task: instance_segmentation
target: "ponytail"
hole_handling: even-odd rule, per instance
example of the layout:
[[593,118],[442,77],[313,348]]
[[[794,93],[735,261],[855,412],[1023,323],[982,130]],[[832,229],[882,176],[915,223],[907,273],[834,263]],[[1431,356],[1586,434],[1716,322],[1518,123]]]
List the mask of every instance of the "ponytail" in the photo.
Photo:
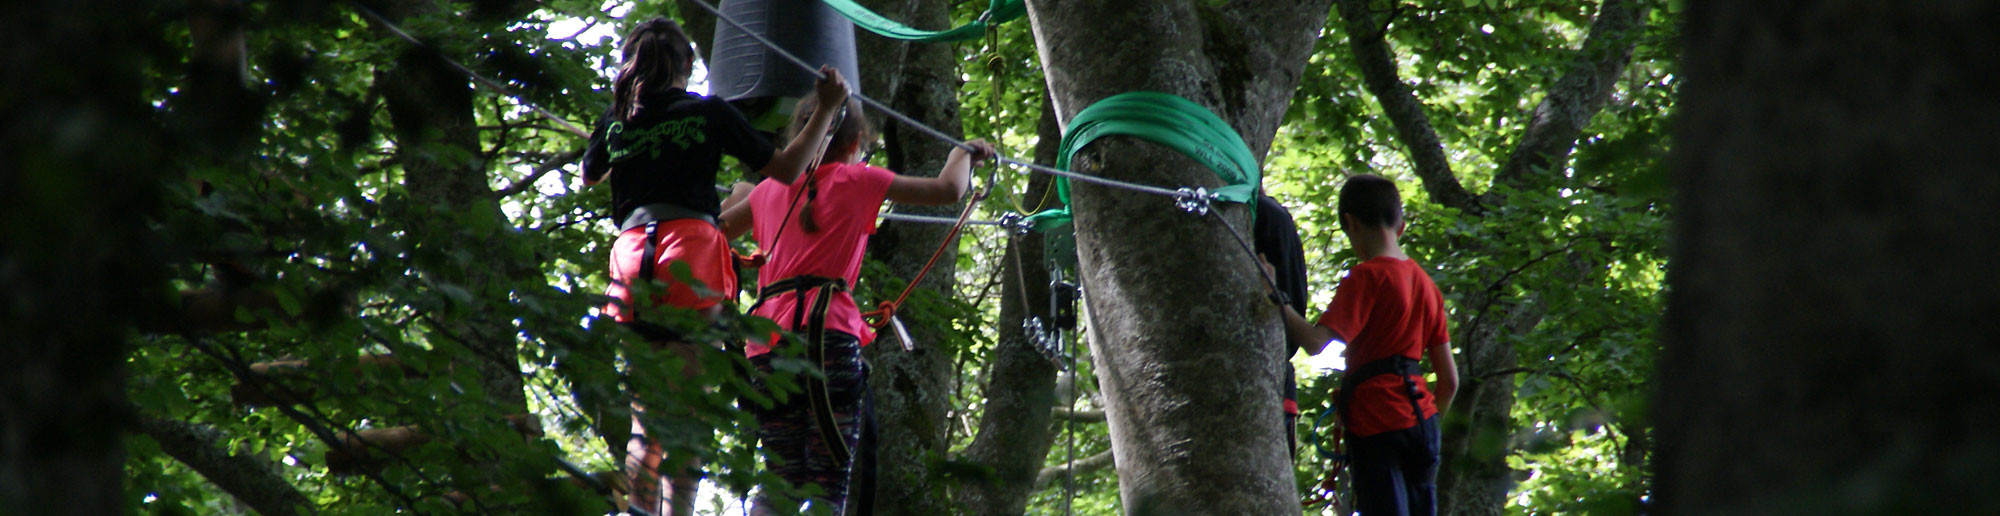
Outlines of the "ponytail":
[[628,34],[621,48],[621,63],[613,87],[612,115],[616,120],[628,121],[640,111],[642,98],[645,93],[670,87],[675,81],[684,79],[691,74],[690,60],[693,55],[692,44],[678,24],[662,16],[642,23]]

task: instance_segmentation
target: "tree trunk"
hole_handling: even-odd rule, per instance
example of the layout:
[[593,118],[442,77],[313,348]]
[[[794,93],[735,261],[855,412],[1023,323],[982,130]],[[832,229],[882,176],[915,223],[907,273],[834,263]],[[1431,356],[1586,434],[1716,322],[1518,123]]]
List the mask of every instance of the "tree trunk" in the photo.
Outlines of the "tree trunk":
[[143,16],[108,16],[132,11],[122,2],[84,1],[18,4],[10,7],[0,35],[7,65],[0,72],[0,117],[8,121],[0,134],[0,216],[0,290],[7,296],[0,316],[0,456],[0,510],[15,514],[123,514],[128,500],[123,485],[124,434],[131,421],[125,394],[127,340],[136,321],[171,306],[159,244],[147,223],[158,216],[163,180],[170,169],[162,159],[164,139],[142,94],[142,59],[161,38],[159,25]]
[[[1088,185],[1074,185],[1072,196],[1081,277],[1088,308],[1091,349],[1106,406],[1125,514],[1139,515],[1206,514],[1297,514],[1300,509],[1280,414],[1280,368],[1285,366],[1276,309],[1266,299],[1254,256],[1247,256],[1217,220],[1179,212],[1170,199]],[[1050,90],[1064,120],[1096,101],[1120,92],[1150,90],[1176,94],[1208,107],[1238,131],[1256,154],[1264,154],[1281,119],[1328,4],[1324,1],[1273,3],[1177,1],[1134,4],[1030,2],[1029,11]],[[1220,185],[1215,173],[1174,151],[1123,137],[1104,139],[1081,152],[1078,168],[1116,179],[1154,185]],[[1248,235],[1248,208],[1219,204],[1219,219]]]
[[[954,514],[937,467],[949,451],[948,432],[955,371],[952,362],[956,350],[939,344],[955,331],[947,321],[925,321],[903,315],[917,350],[905,351],[891,330],[885,328],[864,355],[871,368],[869,382],[877,409],[879,445],[875,512],[884,516]],[[894,42],[867,34],[858,39],[865,92],[918,121],[953,136],[960,135],[957,64],[951,45]],[[894,278],[911,280],[946,237],[948,225],[886,222],[871,239],[869,258],[885,262]],[[950,149],[949,144],[886,119],[880,124],[888,168],[907,175],[934,176],[940,170]],[[912,26],[939,27],[949,25],[949,3],[900,0],[869,4]],[[950,294],[955,283],[957,248],[955,240],[947,245],[945,254],[919,285],[923,288]],[[896,212],[955,216],[962,205],[934,207],[898,206]]]
[[[508,262],[512,257],[491,255],[495,249],[504,249],[506,223],[481,160],[473,103],[474,92],[467,78],[448,64],[435,48],[407,47],[398,55],[393,68],[380,77],[385,102],[395,130],[397,159],[405,171],[405,182],[413,205],[412,226],[427,233],[419,241],[460,243],[462,262],[453,266],[428,268],[422,272],[478,296],[492,295],[487,286],[522,269],[524,264]],[[482,380],[482,386],[500,414],[527,413],[514,334],[505,320],[492,320],[491,314],[456,311],[431,318],[446,338],[466,347]],[[384,13],[393,21],[429,14],[439,8],[428,0],[403,0],[392,5]],[[484,258],[472,264],[471,257]]]
[[1664,351],[1658,373],[1656,468],[1658,514],[1962,514],[1990,512],[2000,463],[2000,407],[1980,398],[2000,388],[1993,313],[2000,310],[2000,276],[1991,264],[2000,251],[2000,176],[1992,172],[1999,155],[2000,107],[1993,94],[2000,8],[1991,2],[1962,0],[1881,4],[1869,2],[1693,2],[1687,12],[1685,77],[1674,172],[1678,195]]
[[[1058,370],[1037,348],[1023,328],[1023,322],[1034,316],[1049,322],[1049,272],[1044,255],[1042,234],[1032,233],[1010,237],[1010,245],[1002,259],[1001,306],[997,324],[998,338],[987,367],[986,401],[973,442],[965,450],[962,458],[993,473],[988,477],[971,479],[961,485],[957,504],[962,514],[988,516],[1017,516],[1023,514],[1031,495],[1039,489],[1038,473],[1055,439],[1050,408],[1068,400],[1059,400],[1055,389]],[[1053,164],[1061,134],[1051,105],[1045,96],[1033,161]],[[1036,175],[1030,178],[1026,199],[1040,199],[1053,184],[1048,175]]]

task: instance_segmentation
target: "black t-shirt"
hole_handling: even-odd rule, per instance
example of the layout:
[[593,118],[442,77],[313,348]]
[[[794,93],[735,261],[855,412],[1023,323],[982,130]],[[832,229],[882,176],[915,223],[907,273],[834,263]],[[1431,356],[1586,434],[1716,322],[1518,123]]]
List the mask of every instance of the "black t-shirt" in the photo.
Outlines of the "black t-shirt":
[[722,154],[727,153],[752,170],[763,168],[775,151],[771,143],[748,123],[741,113],[721,99],[704,97],[678,89],[641,95],[640,111],[627,122],[608,115],[597,125],[581,164],[586,178],[594,181],[611,172],[614,224],[620,224],[636,207],[664,202],[712,215],[719,215],[720,199],[715,187]]
[[[1302,314],[1306,314],[1306,306],[1310,301],[1307,296],[1306,265],[1301,241],[1293,218],[1285,207],[1270,197],[1260,194],[1252,230],[1255,250],[1273,265],[1277,289],[1284,294],[1290,307]],[[1296,399],[1296,384],[1291,369],[1286,367],[1285,399]],[[1288,358],[1297,352],[1297,348],[1287,339],[1287,350],[1284,356]]]

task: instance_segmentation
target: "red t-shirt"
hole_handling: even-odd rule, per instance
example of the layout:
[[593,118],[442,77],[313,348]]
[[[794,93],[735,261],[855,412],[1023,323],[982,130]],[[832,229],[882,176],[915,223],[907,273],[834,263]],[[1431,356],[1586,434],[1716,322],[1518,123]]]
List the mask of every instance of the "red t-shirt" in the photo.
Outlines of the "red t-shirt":
[[[1441,292],[1420,266],[1411,260],[1377,257],[1356,265],[1338,285],[1331,305],[1316,323],[1331,330],[1346,343],[1346,371],[1352,371],[1364,364],[1399,354],[1412,359],[1420,359],[1429,345],[1449,342]],[[1347,431],[1358,437],[1414,427],[1416,423],[1401,379],[1393,375],[1380,375],[1356,385],[1348,411]],[[1426,419],[1438,413],[1423,376],[1411,376],[1422,396],[1418,403]]]
[[[843,278],[851,287],[857,281],[869,237],[875,231],[877,216],[895,172],[865,164],[833,163],[820,166],[813,174],[819,193],[811,204],[819,231],[808,233],[798,219],[808,204],[802,197],[789,222],[784,221],[797,189],[805,187],[804,175],[793,186],[768,179],[760,183],[748,198],[753,214],[753,235],[760,249],[770,254],[758,277],[759,287],[801,275]],[[863,347],[875,338],[850,294],[843,292],[834,295],[827,312],[826,329],[855,335]],[[794,307],[798,305],[797,292],[787,292],[767,300],[752,314],[768,318],[790,331]],[[752,341],[746,345],[746,355],[755,356],[770,352],[767,344]],[[779,242],[771,242],[781,224],[786,226]]]

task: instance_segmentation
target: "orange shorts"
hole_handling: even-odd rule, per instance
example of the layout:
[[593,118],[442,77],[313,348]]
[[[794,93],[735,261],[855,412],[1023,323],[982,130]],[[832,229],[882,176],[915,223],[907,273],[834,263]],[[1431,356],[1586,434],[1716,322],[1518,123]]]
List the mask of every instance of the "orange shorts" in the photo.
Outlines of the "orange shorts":
[[[699,219],[676,219],[659,223],[655,237],[658,248],[653,265],[653,280],[665,285],[665,289],[655,289],[651,304],[699,310],[714,306],[734,295],[737,289],[733,254],[725,238],[715,225]],[[639,280],[640,264],[644,256],[647,228],[640,226],[621,233],[613,246],[610,270],[612,283],[606,294],[619,300],[607,306],[605,311],[620,322],[633,322],[632,313],[621,306],[633,303],[633,289],[628,286]],[[670,265],[673,261],[687,264],[693,283],[684,281],[673,273]]]

